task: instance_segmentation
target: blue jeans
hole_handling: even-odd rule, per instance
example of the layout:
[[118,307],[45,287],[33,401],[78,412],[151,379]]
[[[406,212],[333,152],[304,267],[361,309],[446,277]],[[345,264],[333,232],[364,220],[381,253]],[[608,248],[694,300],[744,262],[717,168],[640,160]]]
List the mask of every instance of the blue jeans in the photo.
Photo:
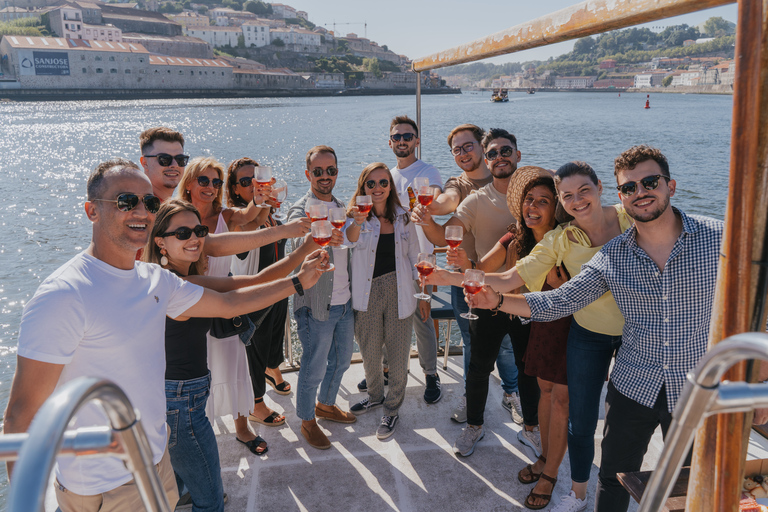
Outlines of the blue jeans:
[[569,404],[568,446],[572,480],[579,483],[588,482],[594,457],[594,437],[599,414],[599,404],[603,386],[606,380],[611,359],[621,344],[621,336],[611,336],[593,332],[582,327],[574,320],[571,324],[567,345],[567,365]]
[[194,512],[220,512],[224,511],[223,489],[218,449],[213,429],[205,413],[206,402],[209,396],[211,377],[207,376],[188,380],[165,380],[166,404],[166,416],[170,431],[168,448],[180,495],[185,487],[189,490],[192,499]]
[[[496,360],[496,364],[501,380],[501,386],[508,395],[518,391],[518,372],[516,364],[512,345],[509,336],[505,336],[503,340]],[[460,317],[461,313],[468,312],[469,308],[467,303],[466,303],[462,287],[451,286],[451,302],[455,318],[462,336],[463,348],[463,364],[465,383],[466,388],[466,379],[469,369],[471,349],[471,340],[469,330],[469,320]]]
[[297,400],[296,408],[298,417],[308,421],[314,419],[316,401],[329,406],[334,406],[343,375],[350,365],[353,350],[354,328],[354,316],[350,300],[344,305],[331,306],[328,320],[324,321],[315,320],[309,308],[303,307],[294,312],[294,316],[297,323],[297,332],[303,350],[298,381]]

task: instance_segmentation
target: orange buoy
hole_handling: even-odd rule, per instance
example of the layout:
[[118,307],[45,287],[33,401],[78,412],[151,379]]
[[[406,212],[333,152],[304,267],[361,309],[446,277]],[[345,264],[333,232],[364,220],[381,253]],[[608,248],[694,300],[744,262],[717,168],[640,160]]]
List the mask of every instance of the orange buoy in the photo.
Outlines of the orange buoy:
[[649,95],[648,93],[646,103],[644,108],[646,109],[650,109]]

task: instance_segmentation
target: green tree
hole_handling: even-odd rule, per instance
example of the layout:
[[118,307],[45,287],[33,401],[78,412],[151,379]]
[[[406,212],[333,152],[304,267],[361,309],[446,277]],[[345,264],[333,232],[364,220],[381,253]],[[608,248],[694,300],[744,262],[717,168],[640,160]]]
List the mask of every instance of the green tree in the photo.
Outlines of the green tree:
[[668,87],[671,85],[673,78],[671,75],[666,77],[662,80],[662,86],[664,87]]
[[198,9],[198,13],[202,15],[206,14],[207,13],[209,9],[208,6],[204,5],[199,5]]
[[573,51],[574,55],[585,55],[590,53],[594,49],[595,45],[595,40],[591,37],[586,37],[576,41],[574,45]]
[[277,37],[271,41],[271,45],[278,47],[284,47],[285,45],[284,41],[281,38]]
[[362,63],[365,70],[370,72],[374,74],[379,79],[382,75],[379,62],[377,58],[364,58]]
[[711,37],[715,37],[732,34],[733,29],[733,23],[730,22],[721,17],[711,17],[705,21],[703,26],[705,34]]
[[245,38],[243,34],[239,34],[237,38],[237,47],[240,48],[245,48]]

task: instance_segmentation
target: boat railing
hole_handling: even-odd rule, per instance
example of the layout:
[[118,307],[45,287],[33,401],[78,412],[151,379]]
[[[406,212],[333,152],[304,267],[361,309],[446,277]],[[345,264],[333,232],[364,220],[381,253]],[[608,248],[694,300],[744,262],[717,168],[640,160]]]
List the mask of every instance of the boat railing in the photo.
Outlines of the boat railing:
[[692,372],[687,375],[687,380],[675,409],[658,464],[649,481],[640,504],[639,512],[653,512],[665,509],[664,505],[680,473],[681,465],[692,445],[697,430],[706,417],[721,413],[748,412],[756,408],[768,407],[768,383],[750,384],[743,382],[721,382],[722,377],[730,367],[745,360],[757,360],[768,361],[768,333],[743,333],[728,338],[720,342],[704,355]]
[[[152,451],[141,423],[128,398],[118,386],[110,381],[89,377],[82,377],[67,383],[49,397],[37,413],[27,433],[0,435],[0,459],[8,461],[16,460],[12,475],[8,504],[8,512],[37,512],[43,509],[49,477],[57,456],[100,457],[116,457],[122,460],[133,475],[146,510],[150,512],[170,512],[170,506],[164,492],[162,483],[153,463]],[[110,426],[83,428],[72,431],[66,430],[69,423],[78,410],[92,402],[100,404],[109,419]]]

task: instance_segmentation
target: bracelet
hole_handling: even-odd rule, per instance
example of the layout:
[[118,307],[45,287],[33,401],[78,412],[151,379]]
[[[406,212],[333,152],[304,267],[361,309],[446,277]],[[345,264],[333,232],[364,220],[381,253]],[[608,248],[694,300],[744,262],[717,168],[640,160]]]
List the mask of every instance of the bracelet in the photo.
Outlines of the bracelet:
[[255,194],[252,200],[254,206],[258,206],[256,202],[255,201]]
[[472,260],[469,260],[470,264],[472,269],[476,269],[477,267],[476,262]]
[[358,224],[357,222],[353,220],[353,224],[359,228],[365,225],[363,224],[365,223],[362,223]]
[[302,286],[298,277],[297,276],[293,276],[292,278],[292,282],[296,292],[299,296],[303,296],[304,294],[304,290]]
[[498,299],[498,303],[496,307],[491,310],[494,312],[494,316],[496,316],[499,312],[504,300],[504,295],[500,292],[496,292],[497,294]]

